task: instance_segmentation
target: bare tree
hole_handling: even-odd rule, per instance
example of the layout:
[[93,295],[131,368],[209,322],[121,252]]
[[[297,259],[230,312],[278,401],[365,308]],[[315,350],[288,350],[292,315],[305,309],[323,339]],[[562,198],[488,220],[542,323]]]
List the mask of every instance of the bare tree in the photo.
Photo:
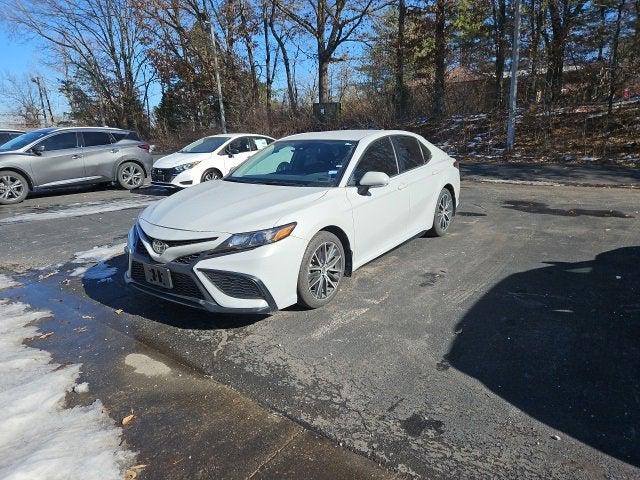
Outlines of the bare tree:
[[39,105],[40,104],[38,88],[31,80],[32,75],[15,76],[17,75],[6,74],[0,83],[3,93],[3,102],[10,113],[16,117],[20,118],[25,127],[30,128],[41,126],[41,120],[46,114]]
[[379,0],[313,0],[303,3],[296,2],[294,3],[277,0],[277,7],[294,22],[313,37],[316,44],[318,65],[318,97],[321,104],[329,101],[329,76],[328,72],[329,64],[339,60],[335,55],[338,48],[346,42],[353,40],[358,29],[371,13],[384,7],[388,4]]

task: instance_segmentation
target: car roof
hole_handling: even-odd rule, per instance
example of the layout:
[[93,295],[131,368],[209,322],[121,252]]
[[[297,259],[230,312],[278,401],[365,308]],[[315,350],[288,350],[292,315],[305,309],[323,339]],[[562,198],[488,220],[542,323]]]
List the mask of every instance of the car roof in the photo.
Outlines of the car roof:
[[25,133],[24,131],[15,129],[0,129],[0,132],[7,133]]
[[209,135],[205,138],[223,137],[228,138],[235,138],[245,136],[258,136],[260,137],[273,138],[269,136],[264,134],[252,133],[222,133],[220,134]]
[[360,141],[364,139],[372,139],[381,137],[386,135],[397,134],[401,135],[418,136],[411,132],[396,130],[370,129],[372,130],[343,130],[327,131],[300,133],[285,137],[286,140],[329,140],[352,141]]

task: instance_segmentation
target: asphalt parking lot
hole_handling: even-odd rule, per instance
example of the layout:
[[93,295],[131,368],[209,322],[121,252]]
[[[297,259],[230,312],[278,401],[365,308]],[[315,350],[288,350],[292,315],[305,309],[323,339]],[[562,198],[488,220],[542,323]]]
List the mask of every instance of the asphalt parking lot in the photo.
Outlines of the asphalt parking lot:
[[362,268],[345,282],[337,300],[327,308],[310,312],[293,307],[268,317],[213,315],[158,301],[124,287],[125,255],[119,254],[94,268],[107,269],[112,275],[71,276],[78,254],[99,246],[119,246],[140,210],[165,194],[149,187],[133,193],[105,188],[94,188],[31,198],[21,205],[0,208],[1,269],[31,286],[19,294],[32,305],[54,309],[51,298],[70,304],[151,350],[234,389],[261,405],[350,450],[384,465],[391,472],[426,478],[639,478],[640,464],[640,191],[627,189],[463,182],[460,208],[450,235],[444,238],[415,238]]

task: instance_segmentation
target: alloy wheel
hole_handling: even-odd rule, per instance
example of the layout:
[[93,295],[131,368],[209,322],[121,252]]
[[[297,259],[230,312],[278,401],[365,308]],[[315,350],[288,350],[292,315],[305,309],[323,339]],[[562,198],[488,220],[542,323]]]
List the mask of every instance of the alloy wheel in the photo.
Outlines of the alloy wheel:
[[309,291],[317,300],[322,300],[332,296],[337,289],[343,273],[344,267],[343,257],[337,245],[332,242],[323,242],[315,251],[311,257],[308,269],[308,285]]
[[144,177],[142,169],[139,165],[133,164],[128,164],[123,168],[121,172],[121,176],[122,182],[128,186],[133,188],[138,187],[143,184],[143,177]]
[[437,208],[437,220],[442,231],[446,231],[451,222],[452,217],[453,213],[453,203],[450,195],[446,194],[440,196]]
[[24,193],[25,185],[21,179],[12,175],[5,175],[0,178],[0,199],[8,201],[15,200],[21,198]]
[[215,171],[209,171],[205,173],[202,179],[203,182],[205,182],[221,178],[219,174]]

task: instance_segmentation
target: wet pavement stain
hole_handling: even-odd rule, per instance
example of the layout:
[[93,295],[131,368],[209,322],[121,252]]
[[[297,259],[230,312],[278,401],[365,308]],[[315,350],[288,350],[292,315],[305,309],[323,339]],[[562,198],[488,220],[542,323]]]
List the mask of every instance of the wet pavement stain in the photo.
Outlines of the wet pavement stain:
[[449,362],[445,359],[444,358],[436,364],[436,369],[439,371],[445,371],[449,369],[451,367],[450,366]]
[[444,432],[444,424],[442,421],[426,418],[419,414],[415,413],[408,418],[402,421],[401,425],[408,435],[412,437],[419,437],[426,429],[433,435],[442,435]]
[[552,208],[542,202],[514,200],[508,200],[503,203],[503,207],[509,209],[529,213],[534,213],[569,217],[586,216],[605,218],[622,218],[629,219],[635,217],[616,210],[607,210],[585,209],[578,208],[572,209],[568,209]]
[[444,270],[439,272],[428,272],[421,275],[423,282],[419,285],[422,287],[427,287],[434,286],[444,275]]

